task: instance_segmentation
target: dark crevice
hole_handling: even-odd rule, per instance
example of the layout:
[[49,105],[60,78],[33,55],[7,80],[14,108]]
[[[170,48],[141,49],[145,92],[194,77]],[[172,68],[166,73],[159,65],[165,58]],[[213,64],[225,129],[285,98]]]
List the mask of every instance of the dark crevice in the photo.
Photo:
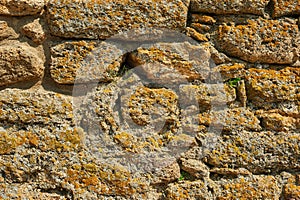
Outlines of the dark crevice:
[[270,0],[268,4],[266,6],[264,12],[267,13],[271,18],[274,14],[275,3],[274,0]]

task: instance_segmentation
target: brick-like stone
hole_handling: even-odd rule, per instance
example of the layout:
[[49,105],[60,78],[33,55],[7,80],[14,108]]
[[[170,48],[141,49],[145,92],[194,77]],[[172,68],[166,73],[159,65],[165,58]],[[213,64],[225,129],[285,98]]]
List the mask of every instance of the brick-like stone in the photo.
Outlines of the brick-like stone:
[[193,200],[200,199],[214,199],[219,190],[218,186],[211,180],[209,179],[205,179],[204,181],[200,180],[194,181],[186,181],[177,183],[169,184],[166,190],[166,198],[169,199],[179,200],[184,199],[189,199]]
[[[158,43],[154,45],[141,47],[129,55],[129,61],[133,67],[141,66],[143,70],[144,74],[143,75],[150,79],[154,81],[161,82],[170,83],[174,81],[178,83],[178,82],[182,81],[184,82],[191,81],[196,79],[200,80],[207,79],[210,71],[210,53],[208,49],[203,46],[197,45],[193,45],[187,42],[181,43]],[[168,77],[168,74],[173,75],[175,74],[178,73],[180,77]],[[167,67],[171,72],[165,72]]]
[[289,67],[278,71],[274,70],[260,69],[249,69],[249,70],[245,78],[246,80],[246,86],[248,95],[248,99],[250,100],[252,104],[260,107],[265,104],[276,103],[287,101],[293,102],[294,101],[296,102],[300,100],[300,68],[291,68]]
[[214,108],[223,106],[226,107],[226,105],[231,103],[235,101],[236,99],[236,93],[235,89],[231,87],[226,84],[202,84],[198,85],[181,85],[180,88],[180,95],[185,98],[182,99],[182,105],[188,105],[196,101],[198,103],[201,110],[208,110],[214,107]]
[[217,45],[221,50],[229,55],[240,58],[251,63],[288,64],[294,64],[299,58],[300,35],[298,26],[295,20],[291,20],[285,21],[284,19],[276,20],[268,20],[260,18],[258,19],[249,19],[246,25],[220,25],[218,30],[217,41]]
[[209,170],[208,166],[207,166],[202,162],[198,160],[194,159],[181,159],[181,165],[182,169],[194,176],[198,178],[210,177],[209,176]]
[[260,122],[256,116],[250,110],[243,108],[234,108],[232,109],[227,109],[219,111],[216,111],[206,112],[199,115],[199,123],[208,126],[222,126],[223,131],[228,132],[232,132],[246,130],[250,130],[254,131],[257,130],[261,130],[260,123],[259,125]]
[[1,91],[0,102],[0,122],[5,123],[9,123],[16,124],[20,123],[27,124],[59,124],[71,124],[73,115],[71,99],[66,97],[62,95],[49,92],[37,91],[30,91],[15,89],[6,89]]
[[124,58],[123,52],[114,45],[104,42],[96,43],[98,42],[78,41],[72,42],[65,42],[52,47],[51,50],[51,59],[50,74],[54,81],[60,84],[69,84],[91,82],[106,82],[111,80],[117,76]]
[[274,8],[273,17],[278,17],[286,15],[299,15],[300,13],[300,4],[299,0],[274,0]]
[[1,0],[0,3],[0,15],[19,16],[33,15],[38,13],[41,12],[44,6],[46,1],[44,0]]
[[[187,1],[176,0],[150,1],[145,0],[141,1],[128,0],[115,2],[116,1],[102,0],[78,0],[74,1],[66,0],[51,0],[48,4],[48,20],[50,27],[51,33],[57,36],[69,38],[79,38],[100,39],[104,39],[131,29],[139,29],[137,32],[144,35],[143,31],[146,28],[163,28],[181,31],[184,29],[187,18],[188,7],[186,6]],[[123,35],[127,39],[135,40],[135,37]]]
[[220,181],[216,181],[216,183],[220,184],[221,189],[221,193],[218,195],[217,199],[221,200],[238,199],[280,199],[281,190],[275,177],[271,176],[257,175],[253,175],[251,176],[240,177],[235,179],[221,179]]
[[288,131],[295,130],[298,128],[297,125],[299,122],[296,118],[289,116],[285,116],[281,114],[277,111],[265,111],[265,112],[260,110],[256,112],[261,120],[262,122],[262,126],[268,130],[279,131]]
[[41,78],[44,68],[44,64],[43,60],[39,56],[39,52],[35,49],[23,43],[15,42],[10,42],[4,44],[0,46],[0,86],[7,85],[19,82],[25,81],[36,80]]
[[264,13],[265,8],[268,4],[270,0],[228,0],[224,1],[212,0],[191,0],[191,10],[194,12],[208,13],[217,14],[250,14],[263,15]]
[[215,167],[226,168],[244,168],[255,174],[260,173],[278,172],[286,170],[299,170],[300,168],[299,160],[300,156],[299,144],[300,140],[300,135],[296,132],[289,132],[288,134],[284,132],[268,132],[264,131],[258,132],[252,132],[242,131],[233,135],[226,135],[216,143],[212,151],[208,152],[208,156],[203,160],[206,162]]

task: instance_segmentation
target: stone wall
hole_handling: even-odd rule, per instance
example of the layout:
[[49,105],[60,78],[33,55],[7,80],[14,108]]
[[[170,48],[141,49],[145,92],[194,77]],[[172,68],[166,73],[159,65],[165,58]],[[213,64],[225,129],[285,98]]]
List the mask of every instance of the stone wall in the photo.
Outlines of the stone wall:
[[300,0],[151,0],[124,0],[120,1],[102,0],[0,0],[0,199],[185,199],[300,199],[300,13]]

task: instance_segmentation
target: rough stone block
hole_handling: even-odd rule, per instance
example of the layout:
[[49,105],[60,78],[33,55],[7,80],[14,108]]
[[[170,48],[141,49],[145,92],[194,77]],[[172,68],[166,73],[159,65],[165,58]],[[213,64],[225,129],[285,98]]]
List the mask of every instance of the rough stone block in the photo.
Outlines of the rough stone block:
[[[146,77],[152,80],[163,81],[166,83],[174,81],[179,81],[182,79],[183,82],[191,81],[196,79],[200,79],[202,80],[208,78],[209,73],[210,69],[210,53],[208,49],[203,46],[197,45],[193,45],[187,42],[182,43],[158,43],[154,45],[141,47],[129,55],[129,61],[133,67],[141,66]],[[165,73],[166,77],[163,77],[165,69],[163,68],[169,68],[172,73],[169,74],[173,74],[179,73],[181,76],[176,78],[168,77],[167,78],[168,73]]]
[[226,136],[216,144],[212,151],[208,152],[208,156],[206,162],[215,167],[228,168],[244,168],[255,174],[260,173],[265,173],[282,171],[287,170],[299,170],[300,167],[299,162],[300,153],[299,148],[300,134],[291,132],[290,133],[278,132],[253,132],[241,131],[241,132],[231,135]]
[[1,0],[0,3],[0,15],[19,16],[33,15],[39,13],[43,8],[47,0]]
[[39,54],[37,50],[23,43],[15,42],[10,42],[4,44],[0,46],[0,86],[7,85],[19,82],[25,81],[36,80],[41,78],[43,72],[44,66],[44,62],[39,56]]
[[253,105],[260,106],[267,103],[277,103],[286,101],[290,101],[290,102],[294,101],[296,102],[300,100],[300,68],[291,68],[289,67],[282,70],[276,71],[277,70],[257,69],[249,69],[249,70],[245,78],[246,80],[246,86],[248,95],[248,99],[250,100]]
[[253,175],[251,176],[241,177],[234,179],[224,179],[215,182],[221,185],[221,192],[217,198],[217,199],[221,200],[238,199],[280,199],[281,190],[278,186],[278,182],[275,177],[271,176],[257,175]]
[[[163,28],[181,31],[184,29],[187,18],[188,7],[186,6],[187,1],[175,0],[151,1],[145,0],[141,1],[129,0],[124,1],[96,0],[78,0],[74,1],[66,0],[50,0],[48,7],[48,20],[50,27],[51,33],[57,36],[69,38],[105,39],[114,35],[133,29],[141,29],[136,32],[143,34],[144,28]],[[123,35],[126,39],[135,39],[133,38],[127,37]]]
[[0,40],[9,39],[16,39],[18,38],[18,34],[15,32],[13,28],[9,27],[6,21],[0,21]]
[[54,81],[60,84],[74,84],[76,81],[76,84],[82,83],[93,82],[106,82],[111,80],[117,76],[124,58],[123,52],[116,46],[112,44],[104,42],[75,41],[74,41],[72,42],[65,42],[52,47],[51,50],[51,59],[50,74]]
[[291,20],[285,21],[284,19],[274,20],[270,20],[260,18],[256,19],[249,19],[246,25],[223,25],[219,26],[217,38],[217,45],[221,50],[229,55],[240,58],[251,63],[288,64],[293,64],[299,59],[299,55],[300,35],[298,26],[295,20]]
[[274,0],[274,10],[273,17],[280,17],[286,15],[299,15],[300,13],[300,4],[299,0]]
[[16,124],[20,123],[29,124],[49,124],[53,126],[56,124],[71,124],[73,115],[72,108],[71,99],[66,97],[62,95],[49,92],[35,91],[30,91],[15,89],[6,89],[1,91],[0,102],[0,123],[9,123]]
[[269,2],[271,0],[228,0],[224,1],[212,0],[191,0],[191,11],[194,12],[208,13],[217,14],[250,14],[263,15],[264,13],[265,8]]
[[37,19],[30,23],[29,23],[22,27],[22,30],[23,34],[30,38],[34,42],[38,44],[42,44],[46,38],[46,35],[41,24],[39,19]]

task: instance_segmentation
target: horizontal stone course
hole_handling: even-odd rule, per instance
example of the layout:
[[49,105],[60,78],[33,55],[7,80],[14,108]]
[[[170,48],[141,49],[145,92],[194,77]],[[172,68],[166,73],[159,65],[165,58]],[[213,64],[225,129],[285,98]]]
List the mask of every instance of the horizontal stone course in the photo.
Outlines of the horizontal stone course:
[[194,12],[208,13],[219,14],[250,14],[263,15],[264,13],[265,8],[268,4],[270,0],[227,0],[223,1],[215,0],[191,0],[191,11]]
[[[49,26],[50,26],[51,34],[62,37],[69,38],[105,39],[123,32],[135,29],[140,34],[144,32],[146,28],[163,28],[181,31],[185,28],[188,9],[185,3],[188,1],[175,0],[151,1],[145,0],[141,1],[131,0],[122,1],[100,0],[78,0],[74,1],[68,0],[50,0],[47,6],[48,10],[47,15]],[[127,39],[135,39],[122,35]]]

